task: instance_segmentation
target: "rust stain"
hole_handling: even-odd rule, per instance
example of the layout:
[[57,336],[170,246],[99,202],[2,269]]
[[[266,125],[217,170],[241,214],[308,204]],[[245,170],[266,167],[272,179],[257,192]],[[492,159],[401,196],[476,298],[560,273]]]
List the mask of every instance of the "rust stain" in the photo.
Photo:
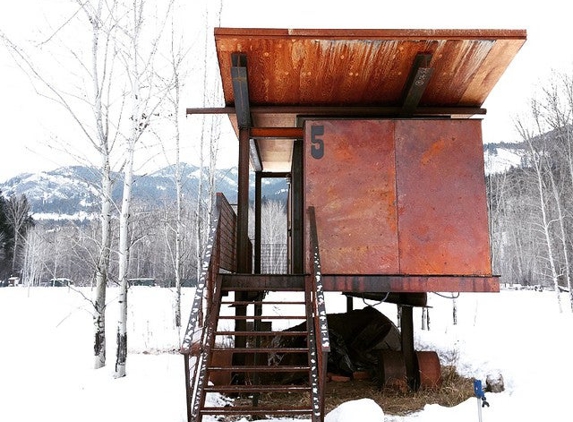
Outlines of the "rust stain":
[[430,145],[430,146],[422,156],[421,160],[421,164],[425,166],[429,164],[436,156],[442,153],[446,149],[447,145],[447,141],[443,139],[438,139],[438,140]]
[[431,64],[436,70],[420,105],[437,106],[480,106],[525,41],[525,31],[489,30],[308,30],[232,29],[220,27],[214,31],[226,105],[233,105],[234,99],[230,75],[230,53],[240,51],[247,52],[250,97],[253,105],[399,105],[404,87],[416,54],[420,52],[435,53]]

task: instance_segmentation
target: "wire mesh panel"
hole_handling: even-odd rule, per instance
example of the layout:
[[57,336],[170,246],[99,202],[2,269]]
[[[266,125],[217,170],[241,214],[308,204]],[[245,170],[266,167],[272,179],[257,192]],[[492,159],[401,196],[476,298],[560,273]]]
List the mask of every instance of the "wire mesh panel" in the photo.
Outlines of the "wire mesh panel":
[[287,244],[261,244],[261,273],[266,274],[283,274],[287,273],[288,264],[287,263],[288,256],[287,255]]

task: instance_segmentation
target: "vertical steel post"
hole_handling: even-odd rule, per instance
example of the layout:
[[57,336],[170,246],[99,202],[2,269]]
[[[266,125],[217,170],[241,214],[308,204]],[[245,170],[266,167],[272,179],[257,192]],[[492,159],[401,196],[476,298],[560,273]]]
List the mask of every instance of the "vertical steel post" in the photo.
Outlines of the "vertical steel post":
[[262,211],[262,177],[261,172],[256,172],[255,175],[255,242],[254,249],[255,247],[254,260],[254,274],[261,274],[261,256],[262,226],[261,228],[262,223],[261,219]]
[[238,192],[237,205],[237,271],[240,273],[247,273],[250,266],[248,262],[249,253],[248,224],[249,192],[249,130],[246,128],[239,128],[239,135]]
[[304,241],[303,236],[304,227],[303,182],[303,140],[295,140],[293,150],[293,156],[291,174],[292,208],[291,233],[291,253],[292,258],[290,271],[295,274],[301,274],[305,272],[304,265],[304,249],[303,245]]
[[406,369],[407,380],[409,386],[413,391],[417,391],[419,384],[419,371],[417,357],[414,348],[413,310],[413,306],[403,305],[401,307],[401,331],[402,351],[404,358]]
[[[239,135],[238,191],[237,204],[237,273],[245,273],[249,272],[250,265],[248,261],[249,257],[248,220],[249,196],[249,132],[248,128],[239,128]],[[235,308],[235,316],[246,316],[248,308],[244,305],[238,305]],[[246,331],[246,320],[235,320],[235,331]],[[246,340],[245,336],[235,336],[235,347],[246,347]],[[235,363],[239,364],[244,362],[244,355],[235,354],[234,359]],[[244,293],[240,292],[235,292],[235,299],[240,301],[245,299]]]

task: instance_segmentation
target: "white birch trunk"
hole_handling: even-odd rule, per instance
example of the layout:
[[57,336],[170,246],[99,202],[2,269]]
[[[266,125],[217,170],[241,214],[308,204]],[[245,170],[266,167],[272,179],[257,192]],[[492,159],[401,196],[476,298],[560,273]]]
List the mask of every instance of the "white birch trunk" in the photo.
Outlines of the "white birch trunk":
[[[133,139],[128,140],[127,161],[124,168],[124,178],[122,204],[120,217],[118,261],[118,278],[120,285],[119,302],[119,318],[117,332],[117,348],[115,370],[114,377],[118,378],[126,376],[127,340],[128,281],[129,235],[129,226],[131,195],[133,179],[133,166],[134,146]],[[135,109],[136,113],[139,109],[136,105]]]
[[540,201],[540,205],[542,217],[542,226],[547,248],[548,260],[550,264],[551,273],[558,306],[559,312],[562,313],[562,308],[559,289],[558,278],[551,239],[549,220],[547,213],[545,201],[545,194],[543,182],[541,163],[542,157],[534,151],[531,145],[530,146],[534,155],[533,160],[537,178],[537,185]]
[[[570,130],[567,128],[566,146],[567,144],[567,162],[568,166],[571,185],[573,188],[573,151],[571,150],[573,142]],[[573,292],[571,274],[569,267],[567,264],[567,287],[569,290],[569,298],[571,310],[573,311]],[[573,88],[573,84],[571,84],[570,88]],[[570,104],[573,106],[573,103]]]
[[93,318],[94,328],[94,368],[97,369],[106,365],[106,344],[105,327],[106,293],[111,246],[111,199],[112,189],[111,172],[108,154],[102,153],[102,175],[101,206],[101,235],[100,252],[97,264],[95,277],[96,281],[96,286],[94,302],[94,314]]
[[179,75],[182,56],[180,51],[175,51],[173,43],[175,38],[172,31],[172,50],[171,63],[173,67],[174,85],[174,97],[172,103],[174,116],[173,120],[175,128],[175,157],[176,161],[175,174],[176,198],[176,217],[175,240],[175,260],[174,264],[176,288],[174,309],[175,313],[175,326],[181,328],[181,289],[182,279],[181,281],[182,247],[183,215],[182,206],[183,184],[182,180],[180,154],[180,142],[181,138],[179,113],[181,84]]
[[101,29],[100,25],[102,13],[102,1],[99,1],[95,16],[91,16],[91,12],[87,12],[92,26],[92,54],[91,61],[93,74],[92,79],[94,98],[94,104],[93,108],[96,126],[98,144],[96,147],[100,154],[101,166],[101,235],[100,252],[96,268],[96,286],[94,302],[94,314],[93,318],[94,328],[94,366],[97,369],[106,365],[106,342],[105,329],[106,294],[111,248],[111,214],[112,206],[111,201],[113,184],[111,179],[110,148],[108,140],[108,133],[105,127],[104,118],[104,108],[102,102],[102,89],[100,85],[99,60],[99,39]]
[[[176,219],[175,246],[175,270],[176,286],[175,309],[175,321],[176,327],[181,327],[181,272],[182,250],[181,246],[182,240],[182,230],[183,226],[182,217],[182,182],[180,156],[180,135],[179,120],[176,116],[176,172],[175,177],[176,181]],[[179,105],[179,85],[176,83],[176,104]]]
[[[565,224],[565,219],[562,208],[560,194],[558,190],[554,176],[549,168],[549,175],[552,187],[552,191],[558,214],[558,222],[560,231],[562,248],[563,252],[563,256],[565,263],[565,274],[568,288],[571,286],[571,276],[569,255],[569,251],[566,231]],[[561,312],[561,304],[560,295],[558,291],[559,300],[558,298],[560,310]],[[573,304],[569,305],[573,306]]]

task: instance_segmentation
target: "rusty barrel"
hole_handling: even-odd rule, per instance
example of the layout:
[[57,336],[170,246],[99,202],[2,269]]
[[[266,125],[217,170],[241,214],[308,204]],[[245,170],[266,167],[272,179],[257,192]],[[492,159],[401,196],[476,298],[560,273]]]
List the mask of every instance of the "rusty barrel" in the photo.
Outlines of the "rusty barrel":
[[439,358],[436,352],[432,351],[417,351],[416,354],[418,362],[419,374],[419,382],[420,388],[438,388],[442,385],[441,368]]
[[402,391],[406,391],[408,387],[405,361],[402,351],[381,350],[379,356],[379,366],[378,387],[396,389]]
[[[379,373],[378,386],[380,387],[396,389],[405,392],[408,388],[406,368],[403,352],[399,351],[382,350],[379,356]],[[435,351],[417,351],[416,354],[419,371],[419,379],[417,383],[421,388],[439,388],[442,383],[440,359]]]

